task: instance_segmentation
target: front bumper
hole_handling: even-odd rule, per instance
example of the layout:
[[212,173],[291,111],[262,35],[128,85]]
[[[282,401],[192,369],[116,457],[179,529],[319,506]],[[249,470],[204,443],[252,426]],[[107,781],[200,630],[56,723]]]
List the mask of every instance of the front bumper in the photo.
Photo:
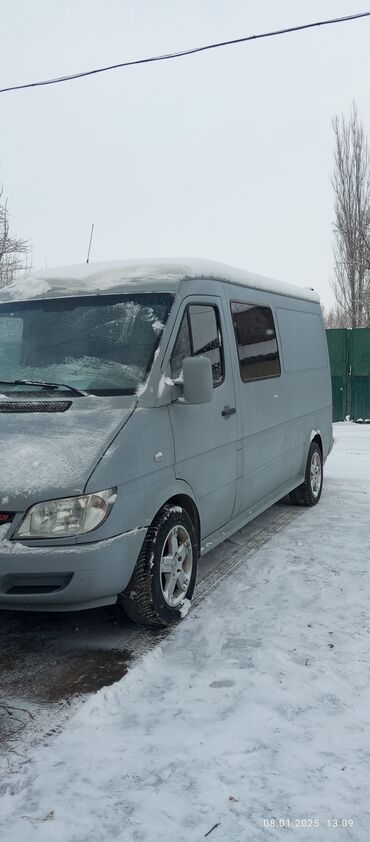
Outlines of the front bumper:
[[114,603],[119,593],[126,588],[129,582],[147,531],[145,527],[104,540],[92,543],[55,546],[29,546],[0,539],[0,609],[47,611],[72,611]]

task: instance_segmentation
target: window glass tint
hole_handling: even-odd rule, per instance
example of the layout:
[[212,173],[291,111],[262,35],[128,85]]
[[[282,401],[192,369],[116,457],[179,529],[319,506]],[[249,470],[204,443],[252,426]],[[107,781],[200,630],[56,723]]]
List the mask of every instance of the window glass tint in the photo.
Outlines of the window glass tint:
[[182,365],[184,358],[191,356],[191,346],[189,329],[187,311],[186,311],[183,317],[180,328],[171,357],[171,375],[173,379],[180,377],[182,370]]
[[267,307],[246,304],[239,302],[231,302],[231,309],[238,351],[241,379],[245,381],[276,376],[280,374],[280,362],[273,317],[271,309]]
[[216,307],[194,304],[189,306],[184,315],[171,358],[171,374],[174,379],[181,375],[183,358],[200,355],[206,356],[211,360],[214,385],[218,385],[223,379],[223,364],[221,334],[219,328]]

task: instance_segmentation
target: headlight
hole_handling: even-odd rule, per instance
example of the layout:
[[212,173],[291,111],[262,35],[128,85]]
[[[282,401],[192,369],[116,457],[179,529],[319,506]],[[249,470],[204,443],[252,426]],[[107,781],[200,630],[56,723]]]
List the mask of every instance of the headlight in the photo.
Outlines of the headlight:
[[29,509],[13,538],[15,539],[61,537],[75,536],[89,532],[97,528],[107,517],[116,499],[116,488],[92,494],[55,500],[36,504]]

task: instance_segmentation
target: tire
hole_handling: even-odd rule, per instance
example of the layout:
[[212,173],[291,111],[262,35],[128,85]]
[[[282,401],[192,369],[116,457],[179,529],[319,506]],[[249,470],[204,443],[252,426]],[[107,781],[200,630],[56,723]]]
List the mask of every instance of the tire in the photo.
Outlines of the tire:
[[310,446],[306,465],[304,482],[290,493],[290,499],[294,505],[305,506],[311,506],[316,505],[319,501],[321,496],[323,483],[323,465],[322,452],[317,442],[313,441]]
[[187,511],[179,506],[165,505],[157,515],[149,529],[129,584],[123,593],[119,595],[119,600],[130,619],[139,624],[154,627],[165,627],[178,622],[181,618],[185,599],[191,601],[196,583],[198,555],[197,537],[193,523]]

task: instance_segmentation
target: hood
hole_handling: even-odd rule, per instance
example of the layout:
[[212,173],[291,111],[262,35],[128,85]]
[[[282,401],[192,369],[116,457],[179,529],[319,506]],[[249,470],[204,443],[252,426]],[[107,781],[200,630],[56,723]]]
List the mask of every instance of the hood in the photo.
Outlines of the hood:
[[113,398],[109,400],[92,396],[74,400],[68,411],[57,413],[0,413],[0,510],[22,511],[35,502],[51,499],[82,494],[92,472],[109,445],[131,415],[136,405],[136,398]]

